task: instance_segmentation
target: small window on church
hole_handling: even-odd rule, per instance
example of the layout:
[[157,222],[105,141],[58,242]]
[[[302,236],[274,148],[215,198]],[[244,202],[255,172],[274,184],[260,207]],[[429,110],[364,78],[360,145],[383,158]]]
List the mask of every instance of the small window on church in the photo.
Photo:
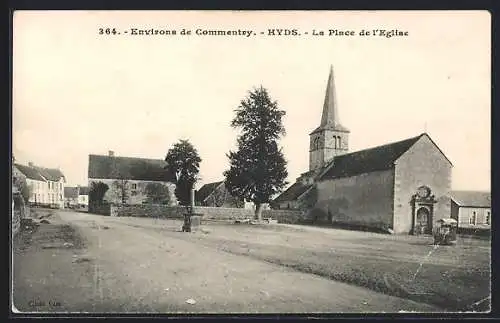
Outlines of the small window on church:
[[337,136],[337,148],[339,148],[340,150],[341,146],[341,137],[339,136]]
[[487,212],[486,219],[486,224],[489,225],[490,225],[490,212]]
[[320,138],[318,137],[316,138],[315,139],[313,144],[313,148],[315,149],[319,149],[320,147]]

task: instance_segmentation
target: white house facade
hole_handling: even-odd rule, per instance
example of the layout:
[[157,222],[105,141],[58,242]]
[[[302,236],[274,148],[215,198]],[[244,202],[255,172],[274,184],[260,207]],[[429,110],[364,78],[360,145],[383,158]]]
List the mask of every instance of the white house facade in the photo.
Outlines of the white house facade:
[[64,188],[66,180],[64,174],[58,169],[47,168],[35,166],[31,163],[27,165],[17,164],[17,163],[13,165],[13,176],[21,177],[25,179],[30,192],[29,203],[33,205],[60,208],[64,208]]

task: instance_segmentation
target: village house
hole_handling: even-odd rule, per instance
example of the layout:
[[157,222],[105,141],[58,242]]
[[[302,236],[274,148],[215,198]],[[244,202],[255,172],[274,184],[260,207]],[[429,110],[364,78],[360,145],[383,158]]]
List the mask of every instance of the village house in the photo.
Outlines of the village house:
[[449,217],[452,163],[426,132],[410,138],[384,145],[354,152],[349,152],[349,139],[350,131],[340,124],[336,98],[333,67],[329,75],[320,126],[310,133],[309,171],[301,175],[295,183],[273,201],[276,208],[299,208],[306,196],[314,189],[316,194],[311,214],[317,220],[384,229],[389,232],[411,234],[431,233],[433,226],[439,219]]
[[491,228],[491,193],[482,191],[451,191],[451,218],[456,219],[460,228]]
[[[107,185],[108,189],[104,197],[105,202],[116,204],[125,204],[134,205],[146,203],[148,200],[148,189],[150,189],[152,184],[159,184],[163,186],[167,192],[166,197],[169,201],[169,205],[176,205],[177,201],[174,193],[175,187],[166,170],[166,161],[159,159],[149,159],[143,158],[115,156],[114,151],[109,151],[109,155],[89,155],[88,178],[90,190],[92,188],[92,184],[101,182]],[[91,204],[95,201],[89,200],[88,203]]]
[[195,194],[195,200],[197,205],[202,206],[218,207],[237,208],[242,208],[246,205],[242,200],[232,196],[226,188],[224,181],[219,181],[217,182],[209,183],[202,186]]
[[17,163],[13,163],[13,177],[21,177],[25,179],[30,191],[29,205],[40,206],[56,208],[64,208],[64,189],[66,180],[64,174],[58,169],[48,168],[36,166],[30,162],[27,166]]
[[89,200],[89,188],[85,186],[78,186],[78,205],[83,208],[88,208]]
[[75,208],[75,207],[82,208],[88,208],[88,202],[89,188],[85,186],[77,186],[75,187],[65,187],[64,192],[65,199],[65,203],[66,207]]

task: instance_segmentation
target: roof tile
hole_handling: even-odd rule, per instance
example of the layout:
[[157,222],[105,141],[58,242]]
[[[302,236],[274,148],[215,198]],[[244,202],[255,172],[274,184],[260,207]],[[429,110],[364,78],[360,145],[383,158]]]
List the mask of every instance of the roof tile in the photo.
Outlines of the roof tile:
[[319,180],[333,179],[337,178],[354,176],[365,173],[390,169],[396,160],[421,138],[424,134],[415,137],[392,143],[363,150],[342,155],[336,156],[324,174],[320,176]]

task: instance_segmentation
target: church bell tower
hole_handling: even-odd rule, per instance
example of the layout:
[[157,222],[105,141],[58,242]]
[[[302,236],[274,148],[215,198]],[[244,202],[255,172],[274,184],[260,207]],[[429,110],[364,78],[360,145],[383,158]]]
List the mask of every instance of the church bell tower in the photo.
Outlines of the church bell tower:
[[328,164],[336,156],[344,154],[348,152],[348,142],[349,130],[341,125],[338,112],[337,105],[333,70],[333,66],[331,66],[327,85],[320,126],[310,133],[309,168],[310,171],[320,169]]

